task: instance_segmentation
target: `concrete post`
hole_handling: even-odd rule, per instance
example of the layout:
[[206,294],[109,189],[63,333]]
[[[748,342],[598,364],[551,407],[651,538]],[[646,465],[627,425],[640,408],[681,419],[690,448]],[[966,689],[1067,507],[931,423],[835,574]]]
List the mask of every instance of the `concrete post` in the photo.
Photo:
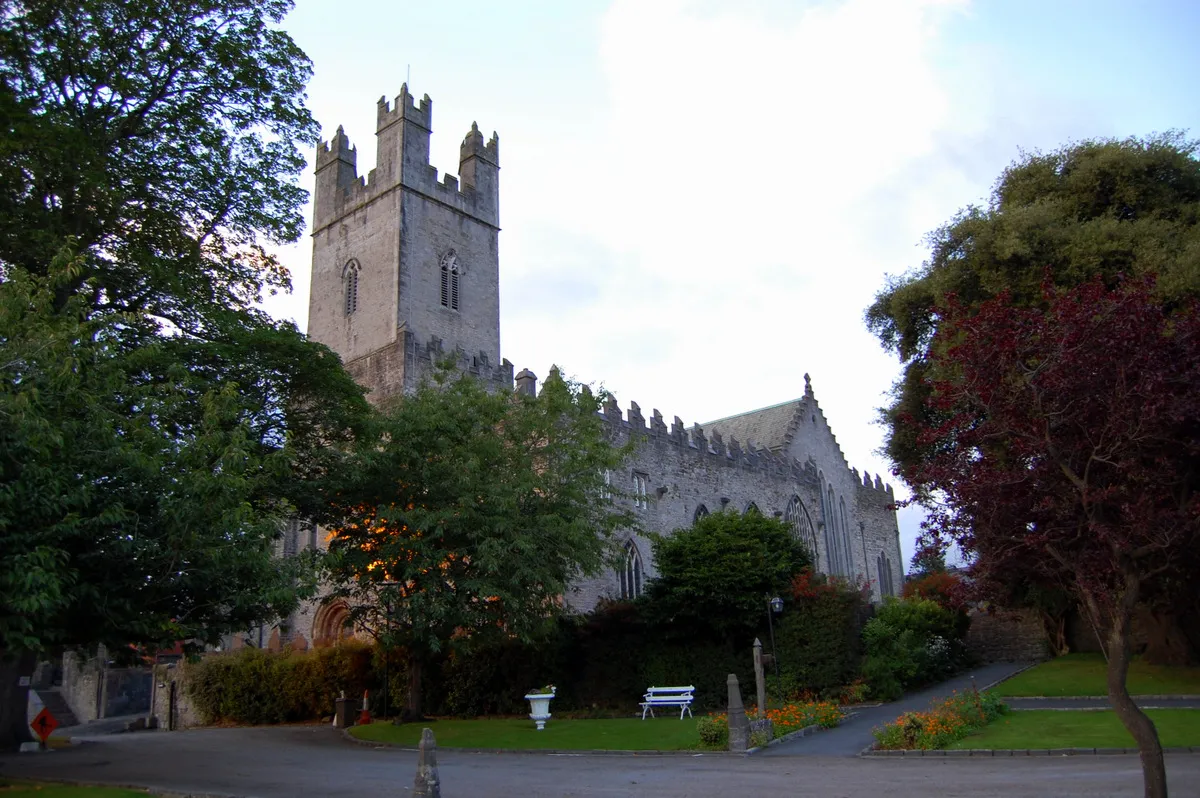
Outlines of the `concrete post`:
[[764,673],[762,649],[762,643],[757,637],[753,644],[753,659],[756,684],[757,710],[757,718],[765,718],[766,702],[765,680]]
[[333,724],[335,728],[347,728],[354,725],[354,711],[352,705],[352,700],[345,697],[343,690],[341,696],[335,700],[335,710]]
[[730,673],[727,678],[728,698],[728,707],[727,714],[729,730],[729,751],[745,752],[748,748],[750,735],[749,724],[741,698],[739,683],[736,674]]
[[419,747],[417,771],[412,794],[415,798],[440,798],[440,782],[436,760],[436,742],[432,730],[427,727],[423,729]]

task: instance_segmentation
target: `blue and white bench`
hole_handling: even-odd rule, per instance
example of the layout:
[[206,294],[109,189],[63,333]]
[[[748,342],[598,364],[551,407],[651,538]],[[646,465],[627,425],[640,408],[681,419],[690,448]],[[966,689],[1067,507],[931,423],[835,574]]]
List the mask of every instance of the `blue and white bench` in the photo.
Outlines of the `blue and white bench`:
[[691,717],[690,705],[693,699],[694,686],[660,687],[650,686],[639,705],[643,708],[642,720],[646,718],[647,713],[654,718],[654,707],[671,706],[680,707],[680,719],[682,720],[685,712]]

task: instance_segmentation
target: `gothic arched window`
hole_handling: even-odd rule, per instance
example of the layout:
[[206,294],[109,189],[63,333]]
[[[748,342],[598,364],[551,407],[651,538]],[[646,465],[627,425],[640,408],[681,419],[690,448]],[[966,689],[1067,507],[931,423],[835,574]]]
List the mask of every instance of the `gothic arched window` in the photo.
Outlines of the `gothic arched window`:
[[451,249],[441,259],[440,268],[441,288],[440,292],[441,306],[454,310],[459,310],[459,290],[460,268],[455,251]]
[[351,259],[345,266],[343,270],[344,296],[344,313],[348,316],[353,314],[357,309],[359,275],[360,267],[357,260]]
[[747,505],[744,512],[745,515],[755,514],[762,515],[760,510],[755,502],[751,501]]
[[795,537],[803,543],[813,560],[815,567],[818,554],[815,531],[809,514],[798,496],[792,496],[784,512],[784,521],[791,525]]
[[635,542],[631,539],[625,545],[625,552],[624,563],[619,575],[620,579],[620,593],[622,599],[632,600],[640,596],[642,592],[643,574],[640,553]]
[[693,524],[699,521],[710,514],[708,508],[704,504],[700,504],[696,509],[693,518]]
[[[854,572],[851,541],[844,497],[839,497],[841,537],[843,549],[845,553],[844,562],[845,568],[844,572],[846,576],[851,576]],[[864,569],[868,565],[864,563]]]
[[881,597],[895,595],[892,574],[892,569],[890,559],[885,552],[881,551],[877,559],[877,567],[879,582],[879,588]]
[[828,486],[824,496],[823,516],[825,521],[824,535],[830,574],[843,574],[843,568],[838,519],[836,513],[836,504],[834,492],[832,486]]

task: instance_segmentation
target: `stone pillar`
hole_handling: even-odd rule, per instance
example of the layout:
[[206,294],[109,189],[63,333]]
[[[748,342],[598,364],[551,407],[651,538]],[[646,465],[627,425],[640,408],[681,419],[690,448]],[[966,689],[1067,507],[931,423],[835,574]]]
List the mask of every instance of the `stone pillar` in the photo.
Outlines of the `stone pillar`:
[[727,714],[729,730],[729,751],[745,752],[748,748],[750,734],[749,723],[741,698],[739,683],[736,674],[730,673],[727,678],[728,698],[728,707]]
[[762,645],[760,640],[756,638],[753,644],[753,659],[756,684],[757,710],[757,717],[761,719],[765,717],[766,705],[766,696],[762,649]]
[[354,724],[354,711],[351,703],[351,699],[346,698],[343,690],[341,697],[335,700],[335,710],[333,724],[335,728],[347,728]]
[[516,375],[515,381],[517,392],[531,396],[536,396],[536,385],[537,379],[535,374],[530,370],[526,368]]
[[440,782],[436,760],[436,743],[432,729],[425,727],[422,732],[419,748],[417,771],[412,794],[415,798],[440,798]]

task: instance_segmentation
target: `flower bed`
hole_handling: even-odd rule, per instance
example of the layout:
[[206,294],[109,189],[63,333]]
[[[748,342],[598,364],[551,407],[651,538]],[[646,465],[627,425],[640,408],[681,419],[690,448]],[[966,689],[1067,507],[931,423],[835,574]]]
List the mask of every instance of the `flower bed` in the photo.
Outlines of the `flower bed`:
[[960,694],[956,692],[950,697],[933,705],[929,711],[904,713],[895,721],[872,730],[876,739],[875,750],[925,749],[941,749],[989,723],[1009,711],[1000,698],[988,692],[972,691]]
[[[800,702],[787,704],[778,709],[768,709],[765,716],[772,721],[774,737],[778,738],[792,732],[811,726],[818,725],[824,728],[832,728],[837,726],[845,716],[844,710],[836,704],[829,702]],[[703,745],[708,748],[723,749],[728,746],[728,719],[726,713],[712,713],[699,719],[697,726]],[[746,709],[748,717],[757,717],[757,707],[752,706]]]

